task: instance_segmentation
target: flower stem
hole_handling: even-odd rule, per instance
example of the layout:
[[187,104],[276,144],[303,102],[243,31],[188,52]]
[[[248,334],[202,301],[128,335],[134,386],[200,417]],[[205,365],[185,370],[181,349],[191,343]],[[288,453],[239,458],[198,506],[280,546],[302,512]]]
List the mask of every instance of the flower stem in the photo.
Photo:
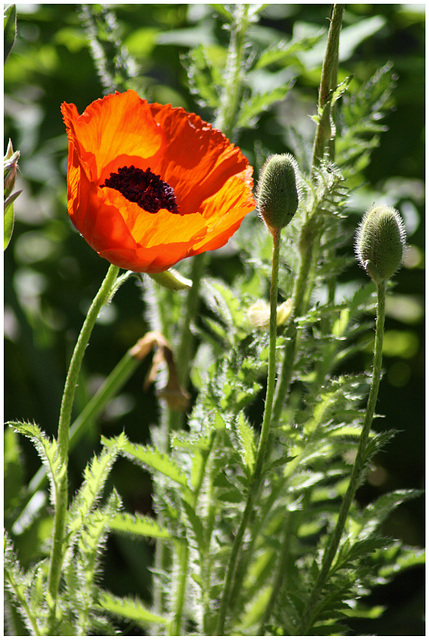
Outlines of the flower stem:
[[314,609],[328,577],[331,567],[339,546],[348,514],[356,492],[362,481],[362,476],[366,460],[368,439],[377,400],[381,376],[382,358],[382,351],[384,332],[386,285],[385,281],[377,285],[377,310],[376,331],[374,348],[372,381],[367,403],[359,444],[348,487],[343,499],[335,528],[331,535],[323,556],[321,569],[304,611],[298,635],[306,635],[311,628],[314,616]]
[[79,373],[86,348],[92,331],[102,306],[108,303],[115,288],[116,279],[120,268],[110,264],[108,272],[89,310],[84,322],[73,353],[66,380],[62,400],[58,428],[58,454],[61,464],[56,486],[54,526],[53,542],[50,557],[47,598],[50,609],[50,627],[55,624],[56,603],[59,583],[65,551],[65,530],[68,495],[68,476],[67,472],[69,443],[69,433],[72,410]]
[[[308,305],[316,274],[316,265],[320,248],[321,235],[323,227],[317,210],[308,214],[301,230],[300,245],[301,260],[293,294],[293,316],[289,322],[286,334],[287,341],[282,368],[276,392],[273,413],[273,424],[278,423],[291,380],[294,368],[301,333],[296,324],[296,319],[305,314]],[[335,4],[332,8],[331,18],[326,49],[322,69],[318,102],[319,120],[315,135],[311,173],[313,175],[315,170],[319,165],[323,157],[326,144],[332,139],[330,95],[336,85],[337,79],[339,42],[344,6]]]
[[[177,542],[178,548],[177,554],[179,569],[178,586],[175,598],[174,618],[171,625],[171,631],[168,635],[177,636],[182,635],[182,626],[183,610],[185,602],[186,592],[186,586],[188,574],[189,554],[189,542],[185,537]],[[200,468],[199,475],[196,481],[191,507],[195,510],[197,505],[206,472],[207,464],[212,448],[215,437],[212,433],[211,444],[210,448],[203,454],[203,463]]]
[[226,78],[224,90],[220,102],[219,112],[215,124],[225,135],[229,139],[233,134],[237,119],[237,115],[241,102],[242,72],[242,66],[245,40],[245,36],[249,23],[248,14],[250,5],[240,4],[235,6],[235,21],[231,28],[231,37],[228,52],[225,72]]
[[269,457],[269,440],[273,400],[275,387],[276,361],[277,313],[278,279],[280,243],[280,230],[274,230],[273,235],[273,245],[272,270],[270,296],[270,336],[267,386],[265,408],[253,475],[249,488],[246,504],[230,554],[218,617],[216,635],[224,635],[227,611],[233,597],[239,590],[238,582],[242,580],[237,572],[239,556],[241,549],[244,535],[248,526],[253,509],[263,478],[264,466]]
[[331,158],[334,153],[335,135],[335,129],[333,126],[331,100],[331,92],[335,89],[337,82],[337,77],[339,53],[339,40],[344,10],[344,5],[340,4],[334,4],[332,8],[327,44],[322,69],[319,91],[318,108],[320,120],[316,132],[313,148],[313,153],[312,172],[318,166],[323,158],[326,143],[329,143],[329,154]]

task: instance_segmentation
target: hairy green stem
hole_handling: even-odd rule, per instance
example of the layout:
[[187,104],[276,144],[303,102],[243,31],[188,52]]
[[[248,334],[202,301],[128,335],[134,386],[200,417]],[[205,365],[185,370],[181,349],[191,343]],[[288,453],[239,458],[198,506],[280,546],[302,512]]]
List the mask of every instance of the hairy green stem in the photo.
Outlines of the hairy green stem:
[[219,112],[215,124],[229,139],[232,135],[236,124],[238,111],[241,103],[243,78],[242,80],[243,68],[243,61],[245,38],[249,23],[248,13],[249,11],[249,5],[243,4],[235,5],[235,21],[231,28],[231,37],[228,51],[225,71],[226,77],[224,90],[221,98]]
[[[277,386],[273,409],[273,423],[278,424],[283,406],[289,387],[292,378],[301,332],[297,324],[300,317],[305,313],[307,305],[307,300],[306,295],[310,289],[309,284],[310,271],[312,266],[313,254],[311,246],[304,246],[301,251],[301,256],[298,275],[295,284],[292,298],[293,304],[293,312],[288,324],[285,336],[286,338],[286,345],[280,375]],[[306,233],[306,226],[304,226],[301,233],[301,239]]]
[[319,121],[314,141],[313,150],[312,172],[320,163],[323,158],[326,144],[329,142],[329,153],[332,154],[334,149],[335,137],[332,140],[332,111],[330,101],[331,93],[336,87],[337,81],[339,40],[344,10],[344,5],[340,4],[334,4],[332,10],[327,43],[322,69],[318,103]]
[[230,553],[225,581],[219,610],[216,635],[224,635],[225,625],[228,608],[231,604],[231,599],[238,590],[238,586],[236,582],[238,562],[244,536],[249,523],[256,498],[263,480],[264,466],[269,457],[269,440],[272,410],[275,386],[276,364],[278,276],[280,244],[280,230],[275,230],[273,234],[273,245],[272,270],[270,296],[270,335],[267,388],[263,420],[256,458],[252,481],[248,493],[245,509],[242,515],[238,530]]
[[367,446],[377,400],[381,377],[382,359],[382,350],[384,333],[385,311],[386,281],[377,286],[377,309],[376,330],[374,348],[372,381],[368,398],[360,440],[348,487],[343,499],[335,528],[331,535],[323,556],[321,569],[303,614],[298,635],[305,635],[311,628],[314,617],[314,610],[327,579],[334,559],[337,552],[351,505],[357,490],[361,483],[367,455]]
[[[286,332],[287,339],[283,361],[275,395],[272,420],[274,425],[279,423],[282,410],[292,379],[302,331],[298,326],[299,318],[305,314],[308,307],[315,279],[323,225],[321,224],[317,208],[307,215],[301,230],[300,243],[300,264],[293,294],[293,314],[289,322]],[[344,9],[344,5],[333,5],[326,49],[322,69],[318,102],[319,121],[314,139],[311,175],[313,176],[323,157],[327,143],[331,159],[335,151],[335,129],[332,125],[333,114],[331,109],[330,98],[331,92],[335,89],[337,82],[339,40]],[[288,559],[290,535],[286,524],[284,532],[279,561],[279,568],[275,575],[274,583],[270,598],[260,626],[261,634],[268,622],[285,575]]]
[[[176,636],[182,635],[182,626],[183,610],[186,594],[186,586],[188,574],[189,554],[189,541],[183,537],[178,543],[178,551],[177,555],[179,567],[179,574],[178,587],[176,595],[176,601],[174,609],[175,613],[171,627],[171,631],[169,635]],[[196,508],[206,472],[207,464],[212,448],[215,437],[212,433],[211,446],[208,450],[204,452],[203,463],[200,468],[199,475],[194,489],[191,507],[196,510]]]
[[[301,258],[293,295],[293,315],[290,319],[286,333],[287,342],[281,372],[276,391],[273,413],[273,424],[278,423],[293,374],[301,332],[297,325],[297,319],[305,314],[307,309],[315,279],[317,262],[319,254],[322,227],[317,209],[307,215],[302,228],[299,247]],[[344,9],[344,5],[333,5],[326,49],[322,69],[318,104],[320,117],[315,136],[311,174],[314,175],[314,171],[319,165],[323,156],[325,147],[331,136],[330,117],[330,92],[335,88],[338,65],[339,40]]]
[[62,400],[58,428],[58,453],[61,464],[61,468],[56,487],[53,542],[50,557],[47,598],[50,611],[50,624],[52,628],[55,624],[56,603],[59,583],[65,551],[64,546],[68,493],[68,476],[67,472],[69,443],[69,433],[72,410],[79,373],[86,348],[92,331],[102,306],[109,302],[115,287],[115,283],[120,268],[110,264],[108,272],[87,314],[77,341],[71,360],[66,380]]

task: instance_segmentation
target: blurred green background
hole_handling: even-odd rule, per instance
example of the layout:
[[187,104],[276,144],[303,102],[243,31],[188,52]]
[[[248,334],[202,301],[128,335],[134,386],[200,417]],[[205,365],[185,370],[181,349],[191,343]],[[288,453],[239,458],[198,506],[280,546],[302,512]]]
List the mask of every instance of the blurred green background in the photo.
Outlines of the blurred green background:
[[[80,5],[18,4],[18,37],[5,66],[4,149],[10,137],[21,154],[18,184],[22,192],[15,204],[16,221],[13,237],[4,257],[5,333],[5,420],[20,419],[37,422],[48,434],[55,434],[62,389],[69,359],[86,310],[106,271],[107,263],[95,254],[73,228],[66,213],[67,142],[59,104],[72,101],[80,111],[105,93],[92,58]],[[424,4],[347,4],[340,55],[340,79],[353,74],[352,90],[390,60],[397,78],[394,108],[384,121],[388,128],[368,167],[355,180],[364,184],[352,194],[347,223],[351,230],[374,198],[398,207],[408,230],[409,247],[404,268],[398,273],[388,307],[384,367],[378,410],[386,418],[375,423],[377,429],[397,428],[400,432],[377,462],[358,498],[364,503],[383,492],[398,488],[424,487],[424,49],[425,19]],[[133,84],[148,101],[170,102],[211,120],[214,114],[199,105],[189,87],[183,56],[203,42],[215,59],[223,60],[227,34],[214,8],[209,5],[111,5],[107,6],[116,16],[119,41],[135,59],[137,73]],[[259,140],[271,152],[290,151],[288,129],[290,124],[311,141],[314,124],[308,116],[315,112],[324,41],[298,57],[292,66],[269,68],[253,80],[269,88],[296,76],[295,85],[285,100],[264,113],[255,127],[242,131],[236,141],[253,164],[257,161]],[[147,330],[140,286],[134,279],[123,286],[95,329],[86,356],[76,404],[76,416],[129,347]],[[143,391],[144,376],[149,365],[145,362],[71,455],[71,490],[79,485],[81,471],[98,445],[100,432],[110,436],[125,429],[131,441],[147,441],[158,410],[153,390]],[[423,635],[423,570],[413,569],[375,592],[371,601],[389,607],[381,619],[354,625],[355,635]],[[330,5],[275,5],[264,8],[259,24],[252,26],[250,37],[257,52],[287,38],[318,34],[327,27]],[[105,574],[108,586],[119,595],[134,591],[148,599],[150,549],[116,539],[109,541]],[[126,462],[117,462],[112,478],[128,509],[144,512],[151,510],[150,479]],[[405,544],[424,546],[424,501],[422,497],[399,508],[387,522],[385,534],[401,537]],[[241,267],[239,255],[218,256],[214,252],[210,262],[210,272],[230,282]],[[36,521],[22,535],[17,549],[25,563],[34,559],[34,535],[43,538],[47,521]],[[21,441],[26,482],[37,472],[39,461],[30,444]],[[370,366],[370,350],[349,363],[353,371]],[[343,280],[365,280],[364,273],[355,266],[343,274]],[[260,224],[251,213],[244,224]]]

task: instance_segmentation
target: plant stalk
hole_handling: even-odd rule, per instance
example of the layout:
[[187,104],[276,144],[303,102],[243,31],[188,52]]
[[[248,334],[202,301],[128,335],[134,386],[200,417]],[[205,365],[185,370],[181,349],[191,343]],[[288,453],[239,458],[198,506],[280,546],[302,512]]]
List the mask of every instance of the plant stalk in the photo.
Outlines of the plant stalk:
[[335,137],[335,128],[332,127],[331,93],[336,88],[339,56],[339,41],[344,10],[344,5],[340,4],[334,4],[332,8],[327,44],[322,69],[319,90],[318,104],[319,122],[316,132],[313,148],[312,175],[323,158],[326,144],[329,143],[329,153],[331,157],[334,151]]
[[243,56],[244,52],[245,37],[249,23],[248,15],[249,11],[249,5],[244,4],[240,4],[235,6],[235,21],[233,26],[231,26],[231,37],[228,51],[225,71],[226,75],[225,87],[221,98],[218,116],[216,117],[215,127],[221,130],[228,139],[232,136],[237,120],[237,116],[241,101],[242,91]]
[[[317,210],[308,213],[301,229],[300,248],[301,259],[293,295],[293,314],[289,321],[286,333],[287,340],[281,372],[277,387],[273,413],[273,424],[277,424],[280,420],[282,408],[284,404],[292,377],[301,334],[301,330],[297,327],[296,320],[306,313],[315,279],[315,268],[319,254],[322,227]],[[331,136],[330,115],[330,95],[336,84],[338,61],[339,42],[344,6],[334,4],[332,10],[327,45],[323,62],[318,102],[319,118],[314,141],[311,174],[313,176],[323,157],[325,147]]]
[[263,480],[264,466],[269,457],[269,440],[272,410],[275,386],[276,366],[277,311],[278,281],[280,242],[280,230],[274,230],[273,235],[273,245],[272,268],[270,295],[270,335],[267,388],[263,420],[251,485],[249,489],[246,504],[231,551],[219,610],[216,635],[224,636],[227,612],[234,595],[238,590],[237,582],[240,578],[237,575],[238,562],[244,536],[250,520],[256,498]]
[[381,377],[382,357],[382,350],[384,333],[386,286],[386,281],[377,286],[377,309],[376,330],[374,348],[372,381],[368,398],[360,440],[347,491],[343,499],[335,528],[331,535],[323,556],[321,569],[303,614],[301,624],[298,635],[305,635],[311,628],[313,620],[313,611],[328,577],[334,559],[337,552],[351,505],[357,490],[361,484],[363,471],[365,466],[368,440],[376,405]]
[[56,485],[54,526],[53,541],[50,557],[47,598],[50,611],[50,621],[51,628],[55,623],[56,603],[59,583],[65,551],[64,547],[68,494],[68,476],[67,472],[69,443],[69,433],[72,409],[80,370],[85,351],[94,326],[102,306],[108,303],[114,290],[115,282],[120,268],[110,264],[108,272],[87,314],[80,333],[71,359],[63,393],[58,428],[58,453],[61,464],[58,481]]

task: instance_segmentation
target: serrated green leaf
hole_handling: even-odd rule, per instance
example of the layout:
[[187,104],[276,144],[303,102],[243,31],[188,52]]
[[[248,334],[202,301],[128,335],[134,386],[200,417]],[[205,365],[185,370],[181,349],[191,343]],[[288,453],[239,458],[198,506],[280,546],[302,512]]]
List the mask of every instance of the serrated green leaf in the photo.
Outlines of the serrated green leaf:
[[169,621],[165,618],[150,611],[139,599],[130,597],[120,598],[104,590],[99,590],[97,597],[98,606],[114,615],[128,620],[132,620],[146,629],[148,624],[157,623],[166,625]]
[[253,430],[243,412],[241,411],[238,416],[237,423],[238,433],[241,445],[240,453],[244,463],[249,473],[249,478],[253,472],[256,456],[256,447]]
[[[121,443],[118,443],[118,448],[120,452],[133,462],[151,470],[156,471],[164,475],[187,490],[185,494],[187,496],[191,495],[188,485],[188,480],[186,475],[180,468],[173,458],[165,453],[161,453],[157,448],[153,448],[148,445],[131,444],[124,436]],[[117,441],[116,439],[110,439],[102,438],[102,442],[107,446],[114,446]]]
[[238,120],[237,127],[242,128],[250,126],[254,126],[256,118],[263,112],[267,110],[275,103],[283,100],[288,92],[291,85],[287,85],[265,93],[253,95],[249,100],[243,101]]
[[415,489],[397,490],[380,496],[375,502],[368,505],[361,513],[358,521],[362,527],[362,535],[368,536],[389,516],[392,511],[405,502],[409,500],[414,499],[422,495],[422,491]]
[[129,513],[117,513],[109,520],[109,527],[111,531],[118,533],[123,533],[135,536],[139,536],[151,538],[171,539],[172,537],[171,533],[164,527],[160,525],[157,521],[147,516],[140,514],[133,515]]
[[69,510],[68,521],[68,526],[69,530],[72,534],[78,531],[94,508],[103,492],[105,485],[112,467],[119,453],[121,447],[112,445],[103,449],[99,456],[95,456],[87,466],[84,471],[84,481],[79,490]]
[[293,42],[283,42],[276,44],[276,46],[265,51],[259,56],[254,68],[258,70],[273,64],[285,65],[290,63],[291,59],[296,59],[296,54],[305,51],[312,49],[319,41],[323,35],[323,31],[317,35],[313,36],[308,36]]
[[38,571],[38,565],[31,567],[26,574],[23,572],[9,536],[5,532],[4,539],[4,553],[3,558],[5,587],[10,594],[21,616],[30,635],[42,635],[40,624],[36,610],[31,609],[31,602],[34,598],[33,594],[38,581],[36,575]]
[[32,423],[14,422],[7,423],[19,433],[29,438],[33,443],[46,469],[50,483],[51,489],[50,495],[52,504],[55,505],[57,492],[59,484],[66,470],[62,467],[56,440],[52,438],[52,443],[38,426]]

